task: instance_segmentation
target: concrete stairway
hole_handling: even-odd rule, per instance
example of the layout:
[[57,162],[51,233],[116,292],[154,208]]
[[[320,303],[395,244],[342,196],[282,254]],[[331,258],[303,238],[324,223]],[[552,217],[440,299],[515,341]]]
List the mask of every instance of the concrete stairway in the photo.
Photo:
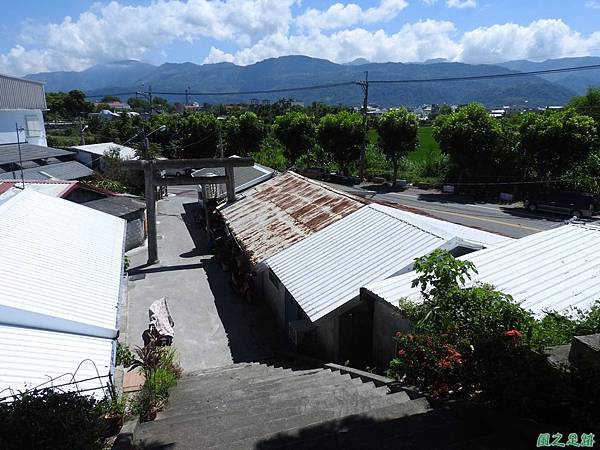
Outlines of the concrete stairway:
[[136,444],[143,449],[202,449],[333,448],[412,448],[416,449],[451,448],[488,448],[477,446],[476,441],[485,442],[491,431],[479,430],[476,434],[460,419],[433,411],[425,398],[411,399],[403,392],[390,394],[387,387],[379,387],[327,369],[310,367],[288,361],[287,362],[244,363],[193,373],[186,374],[172,391],[169,407],[152,422],[140,424],[135,435]]

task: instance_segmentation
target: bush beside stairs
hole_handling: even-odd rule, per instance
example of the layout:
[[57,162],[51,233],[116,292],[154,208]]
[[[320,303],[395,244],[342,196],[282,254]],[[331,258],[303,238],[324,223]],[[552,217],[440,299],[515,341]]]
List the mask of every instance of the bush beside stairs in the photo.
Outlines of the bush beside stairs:
[[478,426],[446,411],[434,411],[425,397],[412,399],[404,392],[391,393],[387,386],[380,387],[328,368],[312,366],[300,361],[276,359],[257,363],[241,363],[219,368],[184,374],[176,387],[172,389],[168,408],[159,414],[155,421],[139,424],[135,434],[135,446],[144,449],[229,449],[314,448],[396,448],[424,449],[445,448],[516,448],[505,440],[506,447],[487,445],[502,442],[502,438],[483,426]]

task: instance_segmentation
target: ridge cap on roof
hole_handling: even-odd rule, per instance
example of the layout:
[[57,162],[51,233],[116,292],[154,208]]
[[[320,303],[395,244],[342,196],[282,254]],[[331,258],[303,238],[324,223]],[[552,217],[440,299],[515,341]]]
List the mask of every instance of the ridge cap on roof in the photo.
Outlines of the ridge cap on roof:
[[[305,177],[291,170],[288,170],[281,175],[283,176],[289,174],[296,177],[309,183],[320,187],[332,192],[363,204],[367,205],[371,204],[367,200],[341,190],[335,188],[322,182]],[[277,178],[273,178],[274,180]]]

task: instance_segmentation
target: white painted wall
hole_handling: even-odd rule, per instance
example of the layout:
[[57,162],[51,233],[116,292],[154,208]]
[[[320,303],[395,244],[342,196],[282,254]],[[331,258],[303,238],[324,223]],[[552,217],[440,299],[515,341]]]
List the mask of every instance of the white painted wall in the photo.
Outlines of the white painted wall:
[[[17,138],[15,124],[24,129],[20,134],[20,141],[35,145],[47,146],[46,132],[43,115],[41,110],[35,110],[21,109],[19,110],[0,110],[0,144],[17,143]],[[36,132],[31,125],[36,122],[39,126],[39,130]],[[28,116],[35,120],[27,121]]]

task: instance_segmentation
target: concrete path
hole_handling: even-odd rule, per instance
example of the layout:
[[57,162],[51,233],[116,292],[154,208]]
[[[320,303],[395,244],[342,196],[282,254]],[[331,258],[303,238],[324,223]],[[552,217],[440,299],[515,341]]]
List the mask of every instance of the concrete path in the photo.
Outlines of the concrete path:
[[158,202],[158,250],[160,263],[146,267],[147,254],[145,246],[127,253],[131,259],[125,313],[125,340],[131,348],[142,344],[141,335],[148,325],[148,307],[156,299],[166,297],[175,325],[175,336],[173,344],[180,353],[180,361],[184,371],[199,370],[247,361],[255,361],[272,355],[272,344],[276,342],[274,322],[269,310],[262,304],[250,305],[235,295],[229,285],[229,273],[224,273],[209,252],[203,231],[194,218],[198,212],[194,191],[180,190],[178,195],[168,197]]

